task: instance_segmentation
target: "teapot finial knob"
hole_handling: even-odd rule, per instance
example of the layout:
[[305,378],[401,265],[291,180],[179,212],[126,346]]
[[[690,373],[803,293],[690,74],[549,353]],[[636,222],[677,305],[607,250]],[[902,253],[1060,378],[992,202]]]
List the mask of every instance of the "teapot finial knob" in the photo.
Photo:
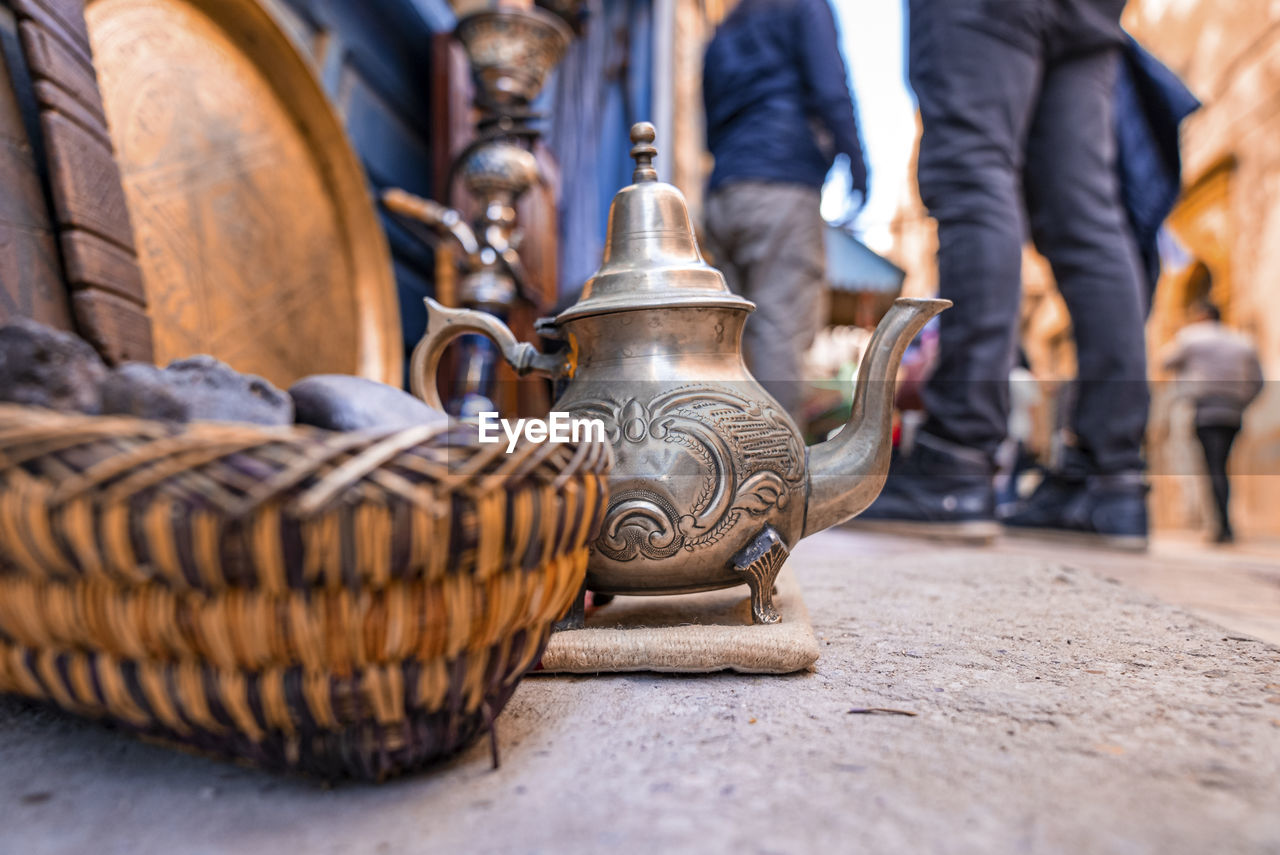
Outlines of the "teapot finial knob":
[[653,124],[648,122],[638,122],[631,127],[630,138],[633,144],[630,154],[636,162],[636,167],[633,173],[633,182],[638,183],[646,181],[658,181],[658,176],[652,162],[657,153],[657,149],[653,144],[656,138],[656,130]]

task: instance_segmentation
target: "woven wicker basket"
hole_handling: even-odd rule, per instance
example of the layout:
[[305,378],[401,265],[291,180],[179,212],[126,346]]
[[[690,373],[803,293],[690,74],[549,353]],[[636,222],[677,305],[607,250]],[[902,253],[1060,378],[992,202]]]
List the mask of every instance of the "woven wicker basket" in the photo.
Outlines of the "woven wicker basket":
[[207,424],[179,427],[130,419],[67,416],[32,408],[0,406],[0,690],[48,700],[80,715],[103,716],[151,737],[272,768],[376,779],[412,770],[457,750],[493,721],[523,674],[537,661],[554,619],[566,610],[584,577],[588,548],[605,505],[606,444],[523,444],[507,455],[504,444],[478,445],[474,428],[454,423],[379,435]]

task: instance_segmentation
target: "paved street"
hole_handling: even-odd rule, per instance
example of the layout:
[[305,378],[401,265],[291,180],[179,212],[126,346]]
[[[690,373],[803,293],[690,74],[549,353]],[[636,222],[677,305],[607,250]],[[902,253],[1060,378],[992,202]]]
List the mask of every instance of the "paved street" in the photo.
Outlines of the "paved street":
[[[1280,646],[1280,541],[1247,541],[1224,548],[1208,544],[1195,534],[1177,534],[1155,538],[1147,554],[1131,554],[1039,539],[1005,537],[985,553],[1060,561],[1091,570],[1102,577],[1114,579],[1219,624]],[[919,543],[902,538],[861,534],[858,548],[879,555],[908,555],[919,548]]]
[[379,787],[346,785],[332,789],[174,753],[20,701],[0,701],[0,853],[164,853],[675,852],[1280,853],[1280,648],[1261,640],[1280,641],[1280,560],[1263,546],[1212,552],[1188,540],[1161,542],[1145,558],[1015,541],[979,550],[834,530],[803,543],[793,559],[824,651],[815,672],[787,677],[703,676],[534,677],[526,680],[498,724],[504,765],[490,772],[486,746],[477,746],[443,769]]

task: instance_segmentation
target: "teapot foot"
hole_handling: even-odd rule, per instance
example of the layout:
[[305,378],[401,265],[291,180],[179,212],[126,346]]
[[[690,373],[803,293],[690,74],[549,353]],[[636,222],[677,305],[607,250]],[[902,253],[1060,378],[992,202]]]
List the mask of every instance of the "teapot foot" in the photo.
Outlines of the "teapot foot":
[[552,632],[581,629],[585,628],[585,603],[587,591],[586,583],[584,582],[568,611],[562,618],[554,623],[552,628]]
[[776,592],[775,580],[789,554],[789,550],[774,527],[767,524],[747,547],[735,555],[733,561],[735,570],[744,577],[750,589],[753,621],[758,624],[770,624],[779,622],[781,618],[773,604],[773,596]]

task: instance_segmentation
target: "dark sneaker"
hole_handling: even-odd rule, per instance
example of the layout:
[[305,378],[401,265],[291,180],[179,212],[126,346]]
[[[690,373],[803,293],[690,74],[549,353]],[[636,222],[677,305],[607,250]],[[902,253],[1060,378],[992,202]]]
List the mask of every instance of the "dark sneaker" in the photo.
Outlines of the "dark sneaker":
[[1027,529],[1054,528],[1061,527],[1065,508],[1077,501],[1085,486],[1086,478],[1084,474],[1070,475],[1059,472],[1049,472],[1027,499],[1002,505],[997,510],[997,514],[1004,525]]
[[1125,550],[1144,551],[1148,544],[1148,524],[1146,502],[1147,487],[1140,472],[1110,475],[1068,476],[1050,474],[1024,503],[1014,507],[1001,521],[1010,533],[1059,538],[1065,536],[1075,541]]
[[984,454],[923,434],[918,434],[910,454],[902,455],[894,451],[886,483],[880,495],[869,508],[851,522],[855,527],[878,532],[953,539],[979,544],[989,544],[999,535],[1000,529],[995,520],[991,465]]

